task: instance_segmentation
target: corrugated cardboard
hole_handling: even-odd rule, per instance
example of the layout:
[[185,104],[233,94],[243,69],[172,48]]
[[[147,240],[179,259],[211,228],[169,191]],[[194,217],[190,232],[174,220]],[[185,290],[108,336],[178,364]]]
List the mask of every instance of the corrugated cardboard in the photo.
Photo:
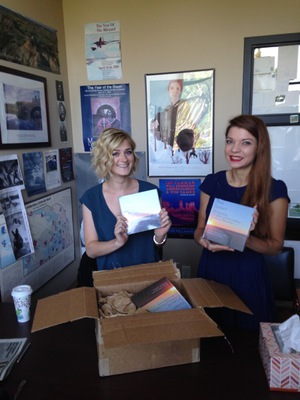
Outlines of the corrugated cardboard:
[[[252,313],[231,290],[226,286],[198,278],[190,279],[179,279],[176,263],[169,261],[124,268],[108,271],[101,271],[93,273],[94,281],[94,288],[78,288],[53,296],[38,301],[32,328],[33,332],[55,325],[85,317],[96,318],[96,334],[98,346],[99,370],[100,376],[104,376],[147,369],[196,362],[200,360],[200,338],[224,335],[204,311],[202,307],[218,307],[225,306],[248,313]],[[141,290],[164,276],[168,277],[194,308],[187,310],[153,313],[145,313],[109,318],[99,318],[97,299],[97,292],[104,296],[110,295],[123,289],[133,293]]]
[[296,353],[286,354],[281,352],[273,332],[272,327],[276,327],[280,324],[268,323],[260,323],[259,350],[269,385],[270,390],[275,391],[283,391],[300,392],[300,354]]

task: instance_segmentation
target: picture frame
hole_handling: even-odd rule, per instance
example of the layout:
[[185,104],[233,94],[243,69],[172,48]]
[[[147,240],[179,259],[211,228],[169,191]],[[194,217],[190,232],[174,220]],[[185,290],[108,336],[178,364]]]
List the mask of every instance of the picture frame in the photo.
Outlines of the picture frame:
[[47,85],[46,78],[5,67],[0,66],[0,116],[1,120],[0,127],[0,145],[1,149],[33,148],[37,147],[51,147],[50,128],[48,114]]
[[145,74],[146,106],[148,161],[148,177],[183,177],[205,176],[213,171],[214,110],[214,83],[215,69],[211,69],[165,73]]

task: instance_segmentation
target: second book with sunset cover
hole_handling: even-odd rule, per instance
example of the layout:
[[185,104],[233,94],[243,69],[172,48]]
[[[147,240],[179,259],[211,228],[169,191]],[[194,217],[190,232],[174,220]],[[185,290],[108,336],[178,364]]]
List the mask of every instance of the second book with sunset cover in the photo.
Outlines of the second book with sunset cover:
[[245,246],[246,241],[249,234],[252,221],[255,210],[254,208],[231,202],[216,198],[215,197],[214,202],[207,221],[203,235],[203,238],[216,243],[227,246],[239,251],[243,251]]
[[135,304],[137,308],[143,308],[151,312],[175,311],[176,310],[190,309],[192,307],[188,302],[166,276],[150,285],[141,291],[133,295],[132,298],[133,303]]

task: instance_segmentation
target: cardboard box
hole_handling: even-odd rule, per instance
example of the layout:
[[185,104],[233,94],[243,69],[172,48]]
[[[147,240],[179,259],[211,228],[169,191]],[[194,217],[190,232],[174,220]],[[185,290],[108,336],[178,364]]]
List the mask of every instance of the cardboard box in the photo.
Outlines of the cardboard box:
[[[214,322],[204,311],[203,307],[230,307],[247,313],[251,313],[241,300],[233,293],[229,287],[199,278],[189,279],[182,279],[178,277],[179,272],[174,261],[168,261],[123,268],[107,271],[101,271],[93,273],[94,283],[94,288],[77,288],[38,301],[32,327],[32,332],[66,322],[86,317],[94,318],[96,322],[96,334],[99,364],[99,376],[106,376],[155,368],[198,362],[200,358],[200,338],[204,337],[223,336],[223,334]],[[147,312],[124,316],[118,316],[111,318],[100,318],[97,301],[97,293],[107,296],[125,289],[134,294],[163,277],[167,277],[192,305],[193,309],[153,313]]]
[[280,325],[279,324],[269,323],[260,323],[259,350],[269,385],[270,390],[279,391],[283,391],[300,392],[300,353],[294,353],[288,354],[282,353],[272,330]]

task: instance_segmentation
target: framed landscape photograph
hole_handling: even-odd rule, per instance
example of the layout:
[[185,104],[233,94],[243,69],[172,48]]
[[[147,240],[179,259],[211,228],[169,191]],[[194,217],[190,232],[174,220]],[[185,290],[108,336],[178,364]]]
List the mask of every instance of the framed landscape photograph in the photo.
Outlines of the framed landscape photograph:
[[0,66],[0,115],[1,119],[0,130],[0,144],[2,149],[7,148],[7,149],[37,147],[49,147],[51,144],[48,114],[47,91],[46,78]]
[[213,171],[213,133],[214,95],[214,69],[156,74],[145,74],[148,152],[148,175],[160,177],[166,176],[170,177],[205,176]]

